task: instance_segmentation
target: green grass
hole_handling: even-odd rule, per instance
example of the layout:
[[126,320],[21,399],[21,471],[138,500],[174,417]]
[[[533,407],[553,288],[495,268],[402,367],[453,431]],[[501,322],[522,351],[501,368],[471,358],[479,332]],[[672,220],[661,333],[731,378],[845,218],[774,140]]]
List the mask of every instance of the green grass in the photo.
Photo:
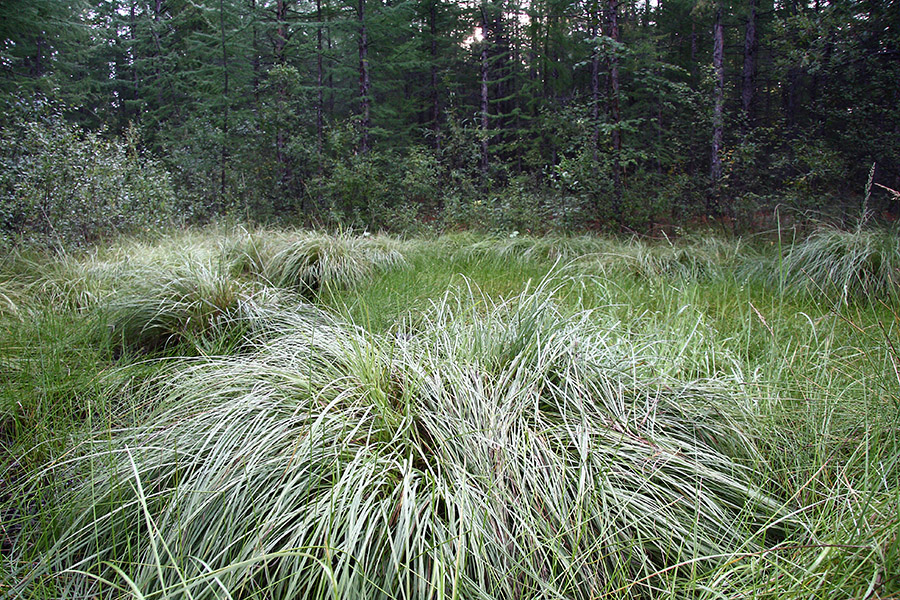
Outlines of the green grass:
[[380,270],[400,265],[404,262],[401,243],[384,236],[354,235],[350,233],[328,234],[313,232],[276,232],[264,231],[245,233],[232,241],[226,254],[231,258],[237,270],[251,274],[276,287],[291,288],[314,298],[322,289],[350,287],[365,281]]
[[846,303],[856,301],[890,301],[896,306],[900,297],[900,231],[896,228],[859,226],[856,230],[848,231],[826,226],[821,227],[806,239],[790,248],[784,258],[780,273],[770,275],[770,279],[780,278],[790,287],[804,290],[816,296],[831,298],[836,301]]
[[802,598],[889,597],[900,592],[900,422],[900,311],[895,294],[875,291],[877,302],[860,302],[855,295],[814,294],[791,279],[794,263],[818,238],[787,247],[781,267],[773,249],[735,240],[667,240],[453,236],[409,241],[341,234],[213,229],[68,256],[14,255],[0,261],[0,440],[1,594],[27,598],[129,597],[160,598]]

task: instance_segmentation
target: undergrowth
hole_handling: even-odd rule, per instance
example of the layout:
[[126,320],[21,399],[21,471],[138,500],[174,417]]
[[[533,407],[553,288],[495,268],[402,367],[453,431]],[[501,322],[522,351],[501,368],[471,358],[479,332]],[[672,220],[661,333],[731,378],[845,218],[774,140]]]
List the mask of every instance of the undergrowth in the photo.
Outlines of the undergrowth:
[[0,262],[0,362],[3,366],[0,393],[0,549],[0,593],[17,597],[318,598],[685,598],[877,598],[899,593],[900,429],[900,312],[889,268],[859,274],[859,257],[875,247],[886,264],[895,250],[881,232],[820,232],[775,254],[776,246],[715,239],[664,240],[455,236],[402,242],[376,236],[219,229],[63,256],[15,254]]

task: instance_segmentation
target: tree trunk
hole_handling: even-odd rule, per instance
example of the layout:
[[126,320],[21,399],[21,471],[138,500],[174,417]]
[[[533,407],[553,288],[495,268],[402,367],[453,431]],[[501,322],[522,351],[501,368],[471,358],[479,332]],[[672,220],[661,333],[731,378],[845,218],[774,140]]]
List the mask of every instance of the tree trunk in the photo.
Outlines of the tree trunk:
[[369,75],[367,30],[365,20],[365,0],[358,0],[359,45],[359,77],[360,89],[361,133],[359,153],[367,154],[369,147],[370,107],[370,79]]
[[161,40],[159,34],[159,26],[162,9],[162,0],[155,0],[153,12],[153,23],[150,27],[156,53],[154,64],[155,85],[152,86],[156,89],[156,109],[158,110],[162,107],[164,102],[163,87],[163,80],[160,68],[160,64],[163,56]]
[[[797,124],[797,116],[800,92],[801,77],[802,73],[800,66],[795,63],[790,66],[786,74],[787,80],[782,88],[782,97],[784,114],[786,123],[789,129],[794,129]],[[792,17],[798,13],[798,4],[796,0],[790,0],[787,3],[788,14]],[[792,31],[790,34],[790,44],[794,47],[799,47],[799,42],[796,38],[796,33]]]
[[551,99],[550,88],[550,76],[552,69],[553,58],[551,54],[551,43],[550,45],[552,27],[554,26],[554,17],[551,11],[548,10],[542,43],[543,45],[543,57],[541,65],[541,75],[543,99]]
[[285,0],[277,0],[276,5],[276,32],[273,51],[274,57],[274,61],[276,65],[285,65],[284,49],[286,44],[286,16],[287,6]]
[[[252,15],[251,50],[252,54],[251,61],[251,66],[253,74],[251,84],[253,92],[255,106],[259,107],[259,86],[261,81],[260,68],[260,53],[258,45],[257,14],[257,9],[256,0],[250,0],[250,8]],[[156,1],[161,3],[161,0]]]
[[713,130],[711,154],[711,194],[707,206],[708,212],[715,213],[718,209],[718,187],[722,174],[722,162],[721,155],[723,138],[724,118],[724,38],[723,9],[720,3],[716,8],[714,30],[713,66],[715,81],[713,116]]
[[[329,70],[326,78],[326,88],[328,92],[325,103],[326,111],[330,118],[333,118],[335,105],[334,76],[332,70]],[[324,32],[325,36],[326,49],[331,61],[333,56],[333,40],[331,34],[330,24],[331,20],[331,9],[326,14],[326,21],[327,25]]]
[[137,69],[137,46],[136,23],[136,1],[132,0],[129,9],[129,30],[131,62],[132,90],[133,111],[139,118],[140,112],[139,79]]
[[319,175],[322,175],[323,165],[323,138],[324,134],[323,127],[324,96],[323,45],[323,28],[321,0],[316,0],[317,29],[316,40],[317,66],[317,92],[316,115],[316,131],[318,171]]
[[223,96],[222,129],[223,134],[221,147],[220,184],[220,205],[224,205],[224,201],[226,190],[228,156],[229,120],[229,67],[226,41],[224,7],[224,0],[220,0],[219,4],[220,14],[221,44],[223,67]]
[[599,157],[600,131],[599,112],[600,97],[600,87],[599,74],[600,60],[598,47],[599,27],[599,9],[595,1],[592,5],[591,16],[591,28],[590,33],[593,40],[593,48],[591,58],[591,77],[590,81],[591,89],[591,118],[593,125],[592,140],[592,156],[594,163],[598,163]]
[[[623,182],[620,163],[621,153],[621,140],[619,98],[619,78],[617,48],[612,49],[609,59],[609,110],[612,123],[613,169],[614,186],[613,197],[613,214],[616,221],[621,221],[621,206]],[[618,0],[608,0],[608,36],[618,45],[619,39],[618,16]]]
[[[656,108],[657,112],[656,119],[657,146],[656,153],[656,158],[657,174],[663,175],[662,157],[664,124],[663,123],[663,94],[658,91],[657,96]],[[663,74],[661,69],[657,69],[656,74],[662,80]]]
[[38,78],[44,75],[43,57],[42,56],[43,52],[44,38],[42,34],[38,34],[35,41],[35,56],[33,61],[30,65],[29,72],[32,77]]
[[438,71],[437,24],[437,0],[433,0],[430,6],[430,26],[431,42],[430,46],[431,64],[431,113],[432,129],[434,137],[434,148],[440,152],[441,144],[440,113]]
[[487,20],[484,6],[482,4],[481,11],[481,25],[483,37],[481,44],[481,59],[480,63],[481,71],[481,163],[482,184],[486,184],[489,164],[489,142],[488,138],[489,126],[489,104],[488,87],[489,77],[487,27]]
[[[821,81],[821,73],[828,70],[831,56],[831,43],[826,34],[824,48],[823,59],[821,64],[824,68],[815,69],[812,74],[809,86],[809,99],[808,104],[814,112],[820,112],[821,110],[818,104]],[[820,0],[815,0],[813,8],[816,21],[820,20],[821,5]]]
[[785,120],[789,128],[794,129],[797,125],[798,119],[797,115],[798,109],[801,78],[801,71],[799,67],[795,66],[791,66],[788,70],[787,75],[787,81],[783,93],[783,101]]
[[742,111],[746,127],[752,128],[753,122],[752,106],[755,88],[755,78],[757,43],[756,19],[759,0],[749,0],[749,12],[745,29],[744,50],[744,58],[742,76]]
[[[273,50],[276,65],[285,65],[284,50],[287,39],[287,5],[285,0],[278,0],[275,5],[275,18],[277,22],[275,29],[275,43]],[[279,117],[275,132],[275,160],[280,171],[279,178],[282,190],[287,187],[288,174],[287,163],[287,157],[283,154],[287,139]],[[280,116],[287,101],[287,92],[284,88],[284,83],[279,81],[276,101],[278,105],[277,111]]]
[[[508,41],[510,58],[508,75],[510,92],[506,95],[511,96],[510,107],[512,114],[511,123],[513,140],[522,130],[522,109],[520,96],[522,77],[522,61],[523,49],[521,45],[522,35],[521,31],[522,25],[520,18],[521,5],[515,4],[512,16],[511,35]],[[518,176],[523,173],[522,152],[515,152],[515,171]]]
[[697,64],[697,54],[698,48],[696,26],[696,22],[693,16],[691,16],[690,52],[691,78],[696,84],[698,75]]
[[494,140],[502,139],[502,135],[508,130],[513,107],[512,101],[510,64],[511,48],[504,21],[504,11],[495,3],[491,8],[489,21],[483,27],[486,43],[490,44],[488,54],[488,65],[494,89],[494,103],[495,111],[493,117]]

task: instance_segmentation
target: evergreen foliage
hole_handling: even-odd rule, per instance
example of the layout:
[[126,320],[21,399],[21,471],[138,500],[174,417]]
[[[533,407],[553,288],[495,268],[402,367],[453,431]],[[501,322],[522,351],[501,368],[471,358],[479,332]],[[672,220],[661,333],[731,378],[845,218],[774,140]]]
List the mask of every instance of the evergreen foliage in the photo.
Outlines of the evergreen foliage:
[[[191,200],[190,218],[201,221],[231,214],[258,221],[343,223],[355,227],[407,229],[423,222],[490,229],[569,230],[612,226],[639,230],[701,218],[723,219],[735,229],[759,229],[777,204],[839,220],[862,192],[869,165],[876,163],[876,182],[900,189],[900,140],[897,90],[900,23],[893,3],[838,0],[806,5],[757,0],[710,3],[676,0],[657,3],[490,0],[467,5],[443,0],[397,2],[241,0],[49,2],[4,2],[0,30],[0,87],[4,130],[21,129],[29,118],[13,106],[37,93],[65,106],[65,121],[112,139],[136,130],[143,155],[157,157],[180,197]],[[900,211],[896,200],[879,190],[872,195],[871,209],[893,217]],[[6,218],[6,236],[18,231]]]

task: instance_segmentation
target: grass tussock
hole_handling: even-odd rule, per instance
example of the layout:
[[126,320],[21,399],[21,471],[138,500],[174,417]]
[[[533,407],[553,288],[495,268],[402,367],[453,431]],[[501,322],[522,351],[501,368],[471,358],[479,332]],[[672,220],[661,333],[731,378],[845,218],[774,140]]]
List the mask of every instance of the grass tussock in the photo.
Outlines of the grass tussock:
[[417,324],[379,337],[321,314],[283,317],[284,332],[262,338],[254,354],[193,363],[165,374],[171,386],[156,402],[164,408],[142,427],[119,432],[112,441],[90,440],[87,453],[55,475],[74,478],[70,515],[38,574],[70,573],[57,581],[67,597],[94,594],[100,580],[133,585],[143,593],[211,598],[224,591],[236,598],[260,593],[267,597],[428,598],[440,593],[465,598],[563,597],[588,598],[609,592],[649,593],[675,573],[666,567],[693,556],[692,569],[714,569],[725,555],[762,550],[783,534],[782,504],[754,485],[755,448],[712,396],[694,387],[674,389],[630,375],[589,314],[561,315],[545,288],[479,311],[477,295],[447,295]]
[[665,276],[691,279],[696,278],[712,278],[725,274],[742,254],[743,250],[741,240],[725,240],[713,237],[649,242],[635,238],[620,241],[611,247],[592,256],[586,257],[585,264],[596,269],[605,276],[613,276],[620,274],[649,279]]
[[862,300],[895,302],[900,296],[900,232],[895,228],[880,227],[864,228],[849,231],[823,226],[803,241],[795,244],[785,253],[780,274],[777,269],[770,276],[770,280],[778,281],[781,276],[788,287],[806,291],[816,296],[824,296],[843,303]]
[[244,234],[233,243],[228,252],[239,271],[251,274],[274,286],[295,289],[307,295],[315,295],[323,288],[337,288],[350,287],[370,279],[377,271],[405,264],[401,243],[391,238],[379,235],[357,235],[347,232],[332,234],[316,232],[297,232],[277,233],[263,231]]
[[283,291],[271,288],[252,281],[244,281],[233,276],[228,265],[217,261],[191,264],[173,268],[139,268],[121,274],[118,289],[110,295],[102,307],[105,318],[104,324],[110,334],[125,347],[144,351],[157,350],[176,343],[185,342],[196,344],[221,336],[231,329],[244,327],[265,309],[273,309],[285,304],[290,296]]
[[456,242],[456,254],[465,259],[491,257],[505,259],[544,260],[566,262],[578,257],[603,251],[611,245],[608,240],[594,236],[552,236],[537,237],[516,234],[512,235],[486,237],[460,237],[456,240],[450,239],[451,245]]
[[149,243],[128,238],[110,246],[82,251],[53,253],[19,250],[5,258],[5,271],[21,286],[25,287],[32,304],[50,304],[57,308],[76,312],[93,310],[127,286],[145,276],[155,279],[153,271],[171,272],[188,269],[193,265],[217,261],[221,253],[218,229],[205,232],[190,230],[178,231]]
[[11,316],[20,317],[20,308],[23,301],[23,289],[12,280],[0,280],[0,316]]
[[0,595],[27,598],[484,598],[887,598],[898,594],[900,554],[900,362],[896,297],[886,294],[877,302],[829,302],[765,280],[789,283],[771,244],[752,247],[736,240],[492,239],[463,234],[410,242],[318,234],[211,230],[180,232],[148,244],[130,241],[75,255],[9,255],[0,267]]
[[[405,264],[400,243],[390,237],[306,232],[224,232],[216,229],[205,232],[186,230],[149,244],[128,239],[110,248],[79,255],[62,255],[52,261],[42,257],[19,257],[16,268],[35,295],[55,305],[78,311],[97,310],[104,316],[101,326],[126,348],[145,351],[162,349],[184,341],[196,345],[234,327],[251,314],[259,316],[263,307],[276,308],[288,301],[291,289],[313,298],[321,288],[342,289],[364,282],[380,270]],[[3,291],[2,310],[17,310],[12,294]]]

